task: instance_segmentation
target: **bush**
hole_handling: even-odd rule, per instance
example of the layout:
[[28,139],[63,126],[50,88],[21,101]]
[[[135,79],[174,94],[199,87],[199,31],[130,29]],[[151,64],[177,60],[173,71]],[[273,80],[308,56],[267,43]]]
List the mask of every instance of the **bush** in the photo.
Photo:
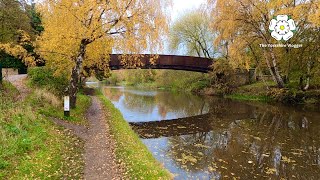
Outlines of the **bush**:
[[46,67],[33,67],[35,68],[31,68],[28,72],[28,74],[31,84],[42,88],[45,88],[51,91],[55,94],[60,96],[64,94],[64,92],[68,86],[68,78],[67,80],[66,76],[60,75],[62,76],[54,76],[54,72],[53,70]]

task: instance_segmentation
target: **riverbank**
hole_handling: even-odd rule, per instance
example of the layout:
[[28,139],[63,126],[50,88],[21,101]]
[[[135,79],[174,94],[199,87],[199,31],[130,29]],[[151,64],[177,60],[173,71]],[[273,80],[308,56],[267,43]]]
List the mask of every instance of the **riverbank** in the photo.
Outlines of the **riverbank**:
[[270,102],[276,102],[286,104],[307,104],[305,105],[320,104],[320,90],[315,89],[311,89],[307,91],[298,90],[294,88],[286,88],[280,89],[276,87],[274,82],[270,81],[271,82],[257,82],[252,84],[241,86],[235,89],[233,89],[231,93],[224,97],[239,100],[251,101]]
[[82,177],[83,165],[83,160],[82,156],[83,150],[83,141],[77,137],[70,131],[54,125],[48,116],[44,115],[41,110],[50,111],[60,107],[60,103],[54,95],[46,91],[34,88],[24,95],[23,99],[20,99],[21,94],[17,89],[8,82],[4,82],[4,86],[0,93],[0,122],[0,133],[2,137],[0,140],[0,179],[23,179],[27,178],[36,179],[43,179],[47,178],[58,179],[67,179],[71,178],[78,179]]
[[[282,89],[277,88],[275,83],[272,81],[259,81],[248,85],[244,85],[237,87],[229,87],[225,84],[217,85],[212,85],[212,77],[208,74],[192,72],[169,70],[149,70],[138,69],[134,70],[122,70],[113,72],[111,77],[106,80],[107,84],[133,87],[141,89],[150,89],[148,90],[161,89],[171,91],[178,91],[191,92],[199,95],[218,96],[232,99],[250,101],[271,102],[275,102],[287,104],[320,104],[320,90],[315,88],[304,91],[297,89],[298,84],[293,82],[287,85],[287,87]],[[233,86],[233,83],[229,84]]]
[[138,136],[131,128],[127,121],[123,117],[120,111],[114,107],[114,106],[101,92],[97,92],[99,98],[103,103],[107,118],[107,123],[109,124],[112,136],[116,142],[116,155],[118,159],[123,163],[126,169],[126,176],[131,179],[173,179],[173,175],[167,170],[156,160],[148,149],[141,141]]
[[116,85],[129,86],[141,89],[161,89],[171,91],[180,91],[195,92],[206,87],[210,84],[209,79],[209,75],[204,73],[197,72],[193,72],[174,70],[163,70],[141,69],[132,69],[128,70],[123,70],[113,71],[111,77],[106,80],[106,83],[112,85]]

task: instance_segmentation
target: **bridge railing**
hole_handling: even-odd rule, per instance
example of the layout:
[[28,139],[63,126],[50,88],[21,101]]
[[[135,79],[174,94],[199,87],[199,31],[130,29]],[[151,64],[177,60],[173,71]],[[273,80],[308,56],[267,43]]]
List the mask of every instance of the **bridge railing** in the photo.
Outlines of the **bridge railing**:
[[[185,70],[190,71],[207,72],[211,70],[211,66],[213,62],[213,60],[206,58],[196,57],[186,56],[164,55],[159,55],[158,59],[155,61],[155,65],[151,64],[150,61],[151,55],[146,54],[140,57],[140,61],[144,64],[144,66],[139,68],[145,68],[164,69],[168,69]],[[121,57],[120,59],[121,54],[113,54],[111,55],[110,56],[110,65],[111,69],[120,69],[124,68],[122,64],[121,63]]]

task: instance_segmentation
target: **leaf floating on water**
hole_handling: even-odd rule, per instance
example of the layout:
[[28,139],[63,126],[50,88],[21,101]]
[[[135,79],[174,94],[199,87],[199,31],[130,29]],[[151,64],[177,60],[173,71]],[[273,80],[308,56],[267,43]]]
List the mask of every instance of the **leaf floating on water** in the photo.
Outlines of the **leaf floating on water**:
[[188,162],[195,163],[197,163],[197,159],[192,156],[188,155],[185,155],[183,152],[182,157],[182,163],[184,163],[184,164]]
[[262,154],[263,157],[269,157],[271,155],[269,154]]
[[268,168],[267,166],[266,170],[266,174],[271,175],[269,174],[273,174],[277,171],[276,170],[275,168]]
[[250,160],[249,159],[248,163],[251,164],[254,162]]
[[255,140],[261,141],[261,138],[259,137],[254,137]]
[[149,138],[155,136],[152,134],[146,134],[148,133],[144,134],[144,136],[148,138],[149,136]]
[[291,159],[285,156],[282,156],[281,162],[282,161],[288,163],[292,163],[297,162],[295,160],[291,160]]
[[208,146],[206,146],[202,144],[196,144],[193,146],[197,147],[206,148],[211,148]]
[[208,168],[208,170],[211,172],[217,171],[215,170],[217,169],[210,166]]
[[256,140],[261,141],[261,138],[256,136],[250,135],[252,137]]
[[204,154],[202,152],[198,152],[199,155],[203,156]]
[[296,156],[301,156],[303,154],[301,152],[297,153],[295,152],[290,153]]
[[178,129],[186,129],[188,127],[182,126],[177,126]]

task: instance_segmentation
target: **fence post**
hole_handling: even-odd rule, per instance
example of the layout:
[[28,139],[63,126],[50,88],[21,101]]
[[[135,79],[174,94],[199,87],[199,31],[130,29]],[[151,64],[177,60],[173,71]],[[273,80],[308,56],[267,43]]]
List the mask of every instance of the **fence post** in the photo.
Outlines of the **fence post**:
[[69,96],[64,96],[64,115],[65,117],[69,117],[70,115],[70,100]]

